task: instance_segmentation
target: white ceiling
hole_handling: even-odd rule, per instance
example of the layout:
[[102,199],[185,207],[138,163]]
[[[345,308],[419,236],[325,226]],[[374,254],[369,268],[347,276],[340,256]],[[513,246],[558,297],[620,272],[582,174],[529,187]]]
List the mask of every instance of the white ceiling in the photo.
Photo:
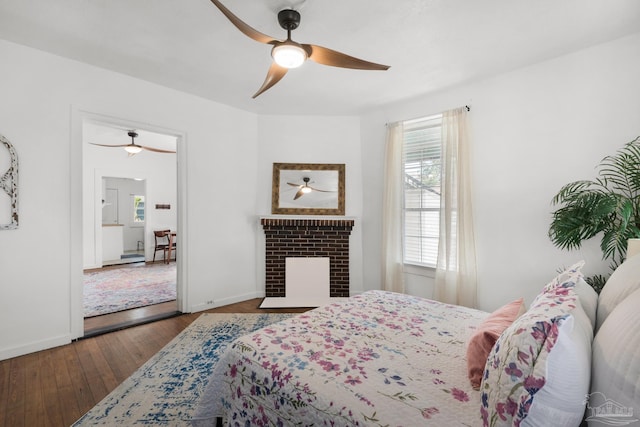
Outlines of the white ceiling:
[[270,64],[270,47],[251,40],[237,30],[209,0],[0,0],[0,38],[122,73],[249,111],[264,114],[358,114],[371,108],[422,95],[518,68],[640,31],[640,0],[443,0],[221,0],[232,12],[258,31],[284,40],[286,33],[277,25],[276,12],[291,5],[302,14],[301,26],[291,36],[295,41],[320,45],[371,61],[391,65],[389,71],[362,71],[323,66],[309,61],[300,68],[290,71],[278,84],[254,100],[250,98],[262,84]]

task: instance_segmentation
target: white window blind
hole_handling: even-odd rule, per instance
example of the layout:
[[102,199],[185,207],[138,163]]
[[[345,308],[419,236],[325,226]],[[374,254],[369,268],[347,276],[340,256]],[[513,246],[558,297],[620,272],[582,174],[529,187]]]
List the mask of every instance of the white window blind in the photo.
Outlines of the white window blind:
[[403,149],[404,203],[404,262],[435,267],[437,259],[439,232],[440,188],[441,172],[441,134],[442,114],[421,119],[404,122]]

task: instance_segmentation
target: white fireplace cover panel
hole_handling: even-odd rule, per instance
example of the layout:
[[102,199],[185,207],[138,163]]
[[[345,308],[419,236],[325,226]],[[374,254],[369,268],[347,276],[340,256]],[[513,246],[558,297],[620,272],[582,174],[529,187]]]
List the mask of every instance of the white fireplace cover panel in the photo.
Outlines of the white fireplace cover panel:
[[330,257],[292,257],[285,259],[285,293],[287,298],[316,300],[317,299],[328,299],[330,295]]

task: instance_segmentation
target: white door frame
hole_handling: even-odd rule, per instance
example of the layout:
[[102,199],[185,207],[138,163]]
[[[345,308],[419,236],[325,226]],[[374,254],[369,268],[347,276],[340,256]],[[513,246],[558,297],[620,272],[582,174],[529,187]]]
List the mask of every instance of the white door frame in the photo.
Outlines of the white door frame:
[[186,132],[98,113],[91,112],[72,105],[71,122],[70,187],[71,191],[70,210],[70,307],[70,324],[71,338],[76,339],[84,336],[83,295],[83,192],[82,188],[83,170],[83,123],[90,122],[132,129],[137,129],[174,136],[177,140],[176,148],[177,160],[177,290],[177,309],[182,312],[186,312],[188,299],[187,262],[188,251],[187,244],[187,171],[186,165],[187,153],[187,143]]

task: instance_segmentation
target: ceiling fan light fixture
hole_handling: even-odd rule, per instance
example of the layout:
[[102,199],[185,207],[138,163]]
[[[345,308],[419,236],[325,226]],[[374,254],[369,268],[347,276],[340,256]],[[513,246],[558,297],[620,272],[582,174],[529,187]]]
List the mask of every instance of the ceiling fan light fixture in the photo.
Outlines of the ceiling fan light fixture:
[[387,70],[389,66],[370,62],[333,50],[316,45],[295,43],[291,38],[291,32],[299,27],[301,19],[300,13],[292,8],[278,11],[278,22],[283,29],[287,31],[287,37],[284,41],[259,32],[236,16],[218,0],[210,0],[232,24],[246,36],[260,43],[273,46],[271,53],[273,60],[263,84],[253,96],[255,98],[270,88],[281,80],[290,68],[295,68],[300,66],[308,59],[319,64],[337,67],[366,70]]
[[295,44],[284,43],[273,47],[272,52],[272,56],[275,62],[280,66],[288,69],[292,68],[296,68],[302,65],[307,60],[307,53],[303,48]]
[[125,147],[124,148],[127,153],[132,154],[136,154],[143,150],[142,149],[140,146],[139,146],[131,144]]
[[306,187],[302,187],[301,191],[303,191],[301,192],[307,194],[312,192],[312,189],[310,187],[304,186]]

